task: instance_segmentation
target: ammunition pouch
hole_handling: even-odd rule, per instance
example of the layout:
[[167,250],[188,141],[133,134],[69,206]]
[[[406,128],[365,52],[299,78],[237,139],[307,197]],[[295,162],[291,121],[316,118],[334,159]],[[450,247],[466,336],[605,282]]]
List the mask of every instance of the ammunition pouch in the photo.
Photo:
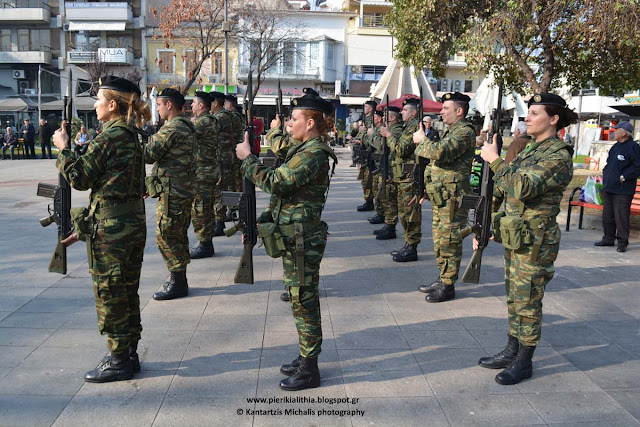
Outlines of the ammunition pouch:
[[259,235],[262,240],[267,255],[273,258],[278,258],[283,256],[286,250],[286,245],[282,234],[276,223],[271,222],[267,222],[263,223],[258,223],[257,226]]
[[164,187],[159,177],[155,175],[150,176],[145,176],[145,183],[147,195],[152,198],[158,198],[162,194]]
[[79,240],[83,241],[87,241],[87,238],[91,238],[93,234],[93,229],[94,223],[93,218],[88,207],[78,207],[70,209],[70,217],[73,228]]
[[438,207],[443,207],[446,203],[446,201],[450,198],[450,194],[444,185],[440,182],[430,182],[425,185],[425,191],[429,200],[433,206]]
[[[537,229],[541,224],[544,233],[543,221],[540,219],[536,219],[529,221],[525,221],[521,216],[512,216],[504,215],[499,220],[499,232],[504,248],[512,250],[520,250],[525,246],[534,243],[536,235],[530,230],[533,222]],[[537,258],[537,249],[536,251],[535,258]],[[539,244],[536,248],[539,249]]]
[[293,238],[294,252],[293,252],[295,260],[299,284],[302,287],[305,283],[305,256],[304,235],[312,233],[318,229],[322,225],[327,226],[320,219],[306,222],[297,222],[292,224],[282,225],[279,227],[281,233],[284,237]]
[[501,212],[493,212],[491,216],[492,223],[492,227],[494,239],[497,243],[502,243],[502,240],[500,232],[500,222],[501,218],[505,216],[507,214],[503,211],[499,211]]

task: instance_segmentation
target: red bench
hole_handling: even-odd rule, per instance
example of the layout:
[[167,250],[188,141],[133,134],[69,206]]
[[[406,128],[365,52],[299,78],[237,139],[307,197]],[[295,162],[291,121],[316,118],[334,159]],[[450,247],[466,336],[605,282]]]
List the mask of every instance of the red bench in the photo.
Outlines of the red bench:
[[[591,203],[584,202],[577,200],[574,201],[573,198],[576,193],[580,194],[581,187],[577,187],[572,190],[569,200],[568,211],[567,216],[566,231],[569,231],[571,216],[572,206],[580,206],[579,229],[582,229],[584,207],[596,209],[603,210],[603,206]],[[631,205],[630,212],[633,215],[640,215],[640,183],[637,183],[636,187],[636,191]]]

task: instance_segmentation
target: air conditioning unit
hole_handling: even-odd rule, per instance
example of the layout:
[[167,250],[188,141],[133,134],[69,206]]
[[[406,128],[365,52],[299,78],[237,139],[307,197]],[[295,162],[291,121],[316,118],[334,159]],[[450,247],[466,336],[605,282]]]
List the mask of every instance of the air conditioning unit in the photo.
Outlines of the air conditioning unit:
[[19,83],[19,87],[20,93],[24,93],[24,91],[30,88],[30,85],[28,81],[20,81]]
[[454,80],[453,85],[453,89],[451,90],[458,92],[462,91],[464,88],[464,80]]
[[22,90],[22,94],[27,95],[36,95],[36,89],[31,88],[27,88],[27,89]]
[[444,78],[441,81],[441,91],[448,92],[449,92],[450,88],[450,79]]
[[25,71],[23,70],[13,70],[13,78],[16,79],[24,79],[25,77]]

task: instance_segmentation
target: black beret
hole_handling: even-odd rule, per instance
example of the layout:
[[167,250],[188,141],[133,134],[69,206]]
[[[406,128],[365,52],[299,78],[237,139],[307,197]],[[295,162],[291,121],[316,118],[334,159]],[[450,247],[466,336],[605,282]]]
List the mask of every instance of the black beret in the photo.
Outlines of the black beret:
[[205,102],[206,103],[210,104],[213,100],[209,93],[201,91],[196,91],[195,94],[195,96],[199,98]]
[[227,94],[226,96],[225,94],[225,100],[233,104],[233,105],[237,105],[237,97],[231,94]]
[[185,101],[184,95],[177,90],[172,88],[165,88],[158,94],[158,98],[168,98],[177,101],[183,105]]
[[225,99],[225,94],[221,92],[215,91],[210,91],[209,94],[211,98],[211,101],[217,101],[221,104],[223,104]]
[[375,110],[375,112],[374,113],[379,116],[382,117],[384,116],[384,110]]
[[98,82],[99,84],[99,88],[110,89],[122,92],[129,93],[135,93],[139,96],[142,94],[138,86],[134,83],[126,79],[114,76],[108,75],[99,78]]
[[406,105],[416,105],[416,106],[420,105],[420,99],[418,98],[408,98],[403,101],[403,106]]
[[377,107],[377,103],[374,101],[372,100],[370,100],[365,102],[365,105],[369,105],[375,110]]
[[388,111],[393,112],[400,113],[401,111],[402,110],[398,107],[393,106],[389,106],[387,107]]
[[566,102],[563,98],[558,95],[550,93],[544,93],[542,94],[537,94],[531,97],[528,102],[528,106],[539,104],[537,105],[552,105],[560,107],[566,107]]
[[319,93],[313,89],[306,87],[308,88],[303,88],[303,93],[307,95],[311,95],[313,96],[320,97]]
[[454,92],[456,93],[446,93],[442,98],[442,102],[449,101],[453,101],[464,102],[469,103],[471,99],[470,97],[466,95],[459,92]]
[[305,95],[299,98],[296,98],[291,101],[292,109],[304,109],[320,111],[327,114],[333,114],[334,109],[330,102],[320,97],[316,91],[310,88],[304,88],[303,91]]

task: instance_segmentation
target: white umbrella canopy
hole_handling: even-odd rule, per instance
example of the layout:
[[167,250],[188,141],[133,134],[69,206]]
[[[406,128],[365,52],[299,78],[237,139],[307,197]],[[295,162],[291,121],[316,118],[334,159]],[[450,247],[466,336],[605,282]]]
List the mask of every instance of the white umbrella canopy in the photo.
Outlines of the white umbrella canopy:
[[[499,88],[497,83],[493,74],[488,74],[478,88],[474,96],[470,102],[470,111],[477,111],[480,115],[484,116],[484,121],[483,128],[487,128],[491,118],[491,114],[498,104],[498,96]],[[511,131],[513,132],[520,117],[526,117],[528,109],[521,95],[513,91],[503,92],[502,103],[502,110],[508,111],[515,110]]]
[[[582,96],[582,102],[580,110],[580,115],[591,114],[613,115],[624,116],[625,114],[611,107],[612,105],[620,106],[630,104],[625,98],[618,98],[606,96],[592,95]],[[579,101],[579,97],[574,95],[568,103],[568,106],[578,112]]]
[[423,70],[415,77],[415,66],[403,67],[400,61],[393,59],[373,89],[371,96],[385,102],[387,94],[390,100],[395,100],[406,94],[410,94],[419,95],[419,90],[421,86],[423,90],[423,98],[432,101],[436,101],[436,96]]

